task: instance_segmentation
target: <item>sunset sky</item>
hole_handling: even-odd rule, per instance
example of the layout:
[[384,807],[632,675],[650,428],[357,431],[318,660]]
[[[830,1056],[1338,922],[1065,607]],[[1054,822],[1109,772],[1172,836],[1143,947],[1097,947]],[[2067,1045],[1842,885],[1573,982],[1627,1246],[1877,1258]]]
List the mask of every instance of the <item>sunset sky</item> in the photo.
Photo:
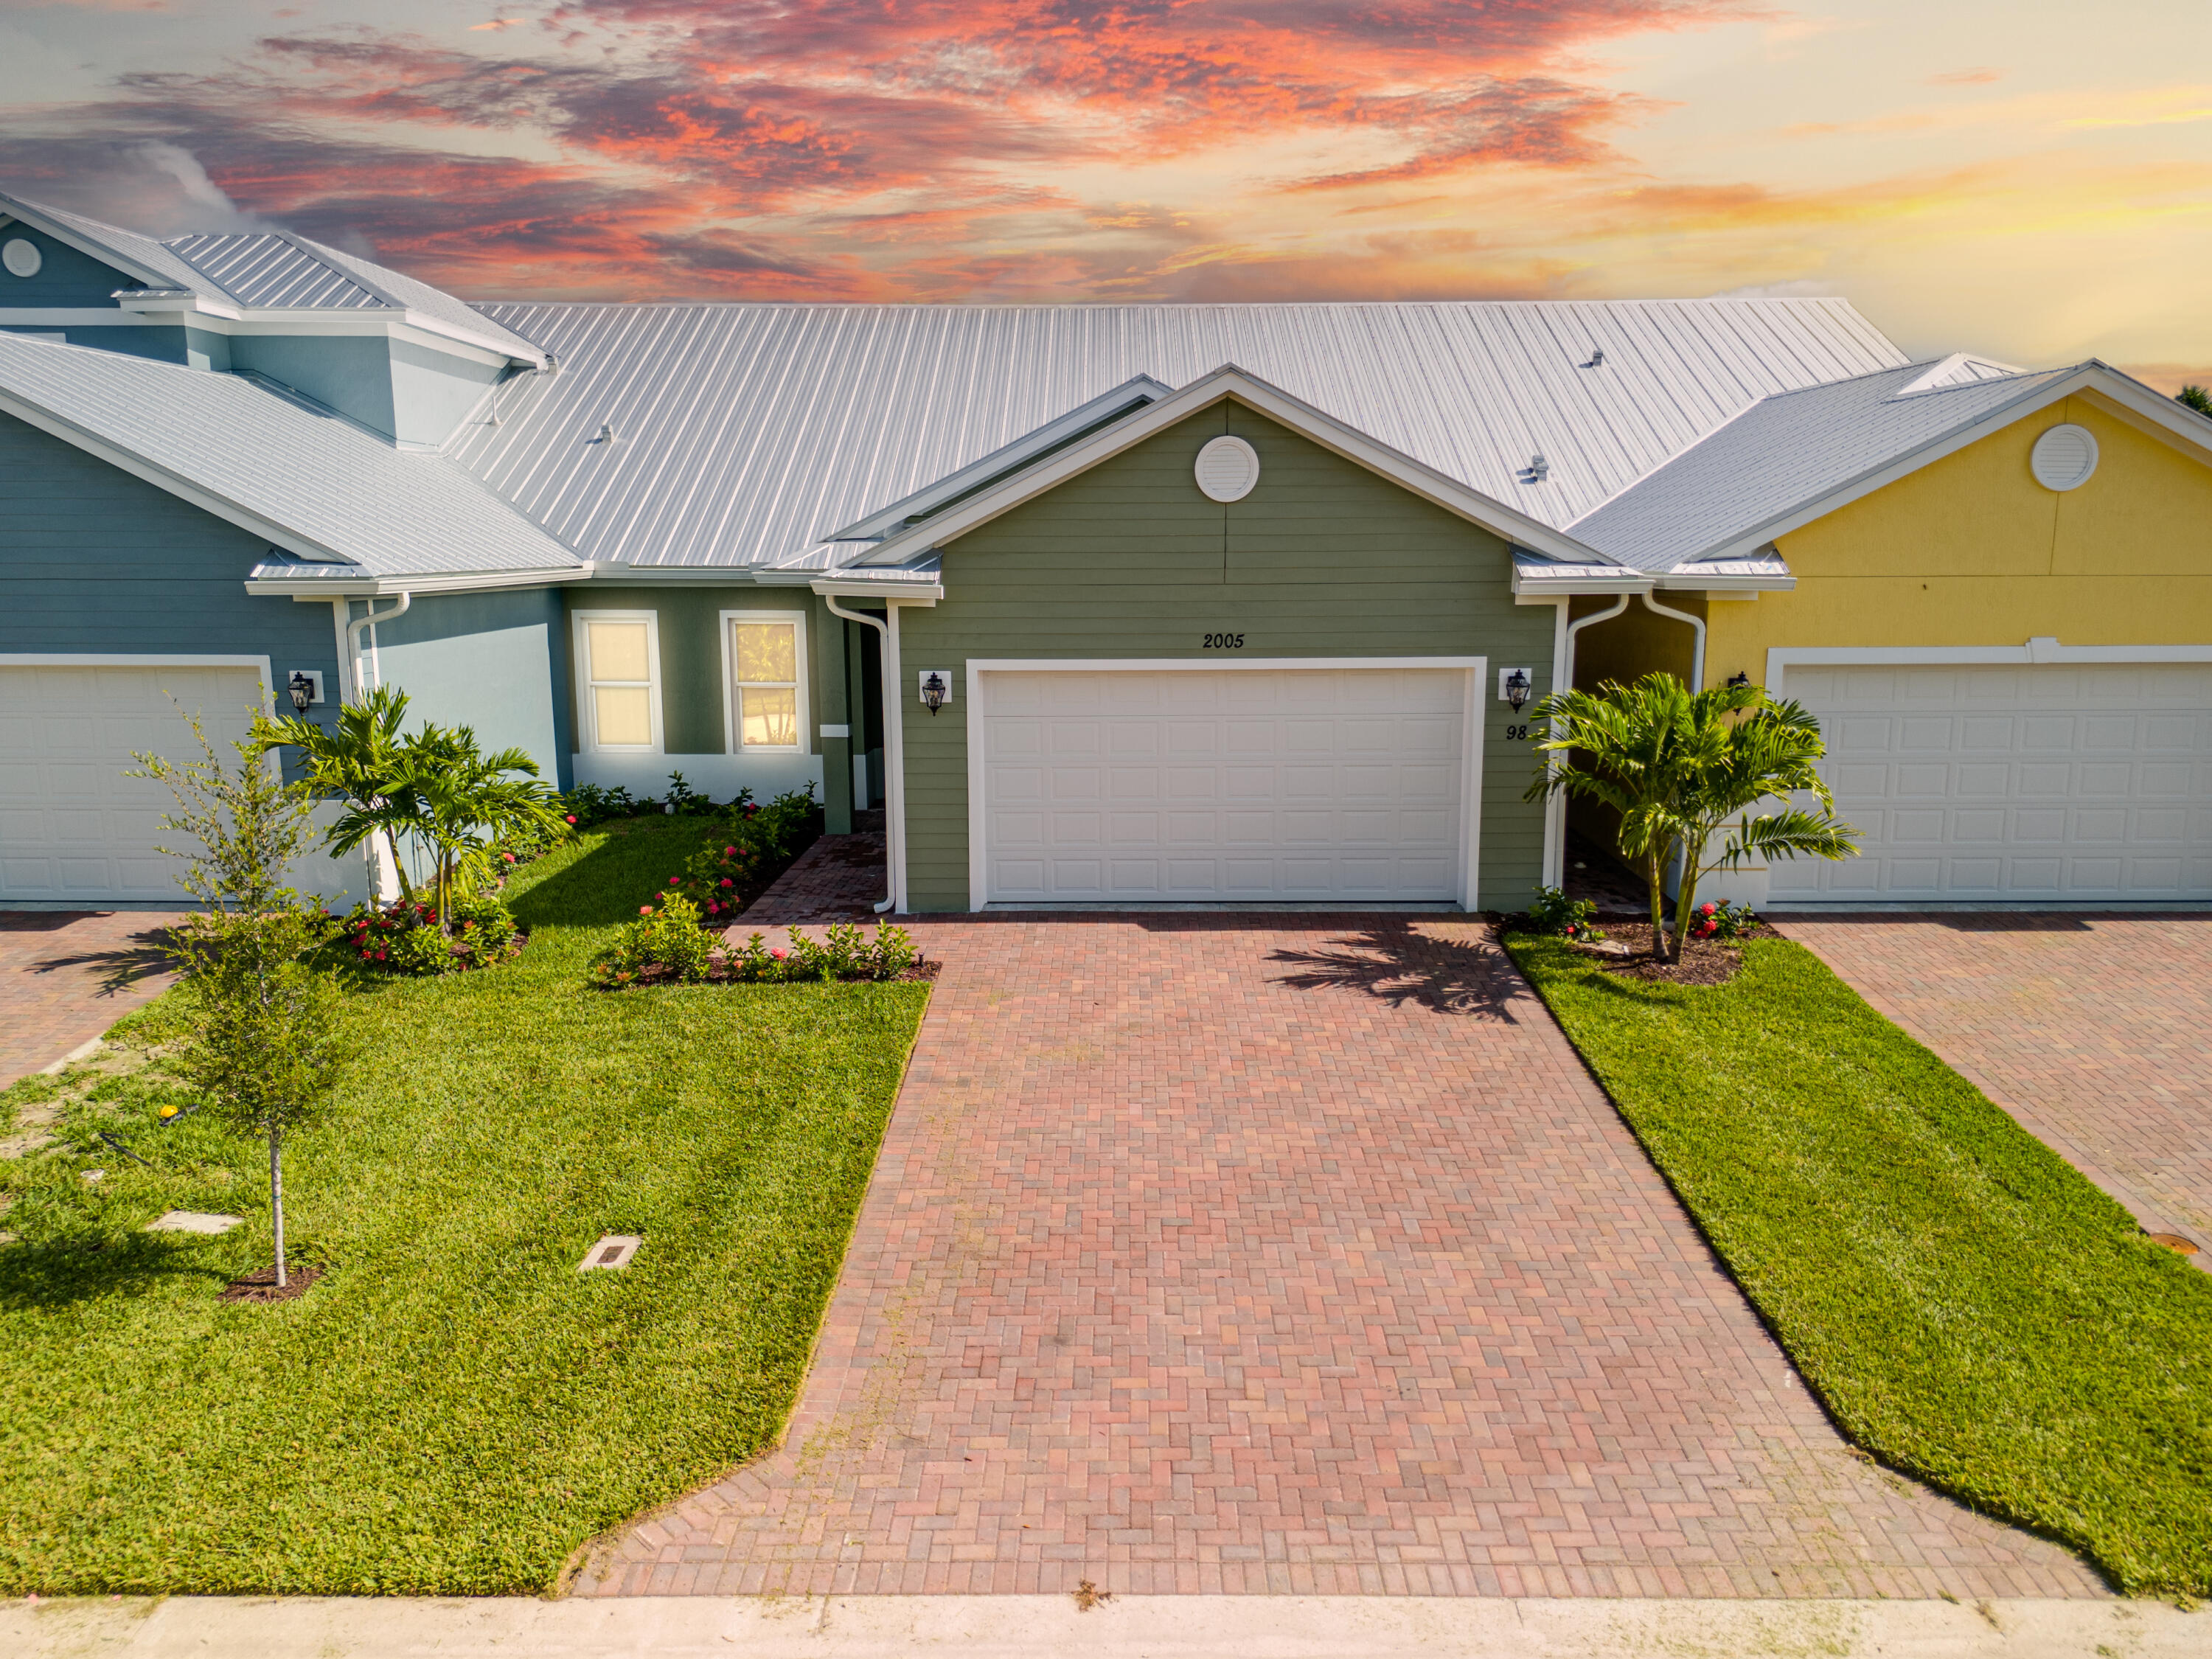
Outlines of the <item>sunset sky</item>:
[[14,6],[0,21],[0,186],[153,232],[270,223],[351,247],[466,295],[1011,301],[1683,296],[1738,292],[1844,295],[1916,354],[1971,349],[2029,366],[2102,356],[2163,386],[2212,376],[2212,3],[2201,0],[1845,0],[1799,6],[1716,0],[731,0],[243,4],[235,0],[89,0]]

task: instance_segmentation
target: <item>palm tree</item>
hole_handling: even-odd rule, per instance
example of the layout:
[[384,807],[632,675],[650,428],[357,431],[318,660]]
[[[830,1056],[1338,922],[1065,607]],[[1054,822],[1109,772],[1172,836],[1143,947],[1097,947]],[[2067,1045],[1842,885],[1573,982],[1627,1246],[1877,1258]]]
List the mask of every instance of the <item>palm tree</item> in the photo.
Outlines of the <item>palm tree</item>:
[[2190,384],[2184,386],[2177,395],[2177,401],[2203,415],[2212,416],[2212,392],[2203,385]]
[[301,750],[301,780],[317,798],[342,803],[344,810],[327,832],[326,841],[332,857],[352,851],[380,837],[391,850],[403,893],[410,901],[415,896],[405,864],[398,856],[400,837],[408,832],[420,808],[405,776],[400,732],[409,699],[394,687],[377,687],[361,702],[339,708],[334,726],[327,730],[295,715],[268,722],[269,743]]
[[[1618,849],[1644,875],[1650,908],[1654,957],[1678,962],[1701,878],[1754,855],[1801,854],[1836,859],[1855,854],[1856,831],[1835,818],[1832,798],[1814,765],[1826,753],[1815,718],[1795,702],[1778,702],[1757,686],[1728,686],[1693,693],[1672,674],[1652,673],[1627,686],[1607,681],[1594,693],[1570,690],[1547,697],[1535,711],[1547,724],[1538,746],[1543,769],[1526,793],[1532,800],[1561,790],[1604,803],[1619,816]],[[1663,877],[1679,857],[1684,864],[1671,947],[1664,927]],[[1814,797],[1818,811],[1791,807],[1754,817],[1748,812],[1762,801],[1802,793]]]
[[491,845],[503,836],[534,831],[556,835],[564,826],[552,787],[539,780],[538,764],[527,752],[514,747],[484,756],[471,726],[449,728],[427,724],[405,739],[400,748],[402,787],[415,805],[407,828],[429,850],[434,864],[436,901],[441,931],[451,933],[450,904],[456,890],[471,888],[489,866]]

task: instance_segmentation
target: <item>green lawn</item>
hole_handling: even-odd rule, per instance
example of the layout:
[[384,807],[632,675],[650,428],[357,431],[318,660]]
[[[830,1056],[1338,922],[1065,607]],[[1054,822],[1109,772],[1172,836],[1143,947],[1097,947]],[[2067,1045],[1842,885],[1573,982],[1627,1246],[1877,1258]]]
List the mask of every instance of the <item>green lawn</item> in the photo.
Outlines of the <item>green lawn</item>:
[[[596,831],[522,873],[514,907],[534,936],[518,962],[474,975],[380,984],[348,997],[346,1021],[359,1047],[327,1121],[290,1139],[285,1162],[290,1238],[334,1267],[303,1299],[275,1307],[217,1304],[226,1280],[271,1258],[264,1157],[195,1119],[155,1131],[149,1075],[105,1085],[68,1119],[73,1149],[0,1164],[21,1242],[0,1249],[0,1592],[500,1593],[543,1590],[579,1543],[770,1445],[793,1402],[927,994],[920,983],[744,986],[601,994],[583,984],[590,956],[713,829],[680,821]],[[249,1224],[217,1239],[143,1233],[143,1223],[171,1206],[242,1213]],[[641,1232],[646,1244],[629,1272],[577,1273],[584,1249],[604,1232]],[[160,1167],[141,1170],[89,1138],[111,1128]],[[173,996],[138,1018],[157,1034]]]
[[2212,1279],[2142,1237],[2124,1211],[1929,1052],[1872,1010],[1802,946],[1771,938],[1747,945],[1744,973],[1723,988],[1670,988],[1606,974],[1559,941],[1518,935],[1508,945],[1729,1267],[1846,1434],[1877,1457],[1991,1514],[2039,1530],[2081,1551],[2129,1593],[2212,1594]]

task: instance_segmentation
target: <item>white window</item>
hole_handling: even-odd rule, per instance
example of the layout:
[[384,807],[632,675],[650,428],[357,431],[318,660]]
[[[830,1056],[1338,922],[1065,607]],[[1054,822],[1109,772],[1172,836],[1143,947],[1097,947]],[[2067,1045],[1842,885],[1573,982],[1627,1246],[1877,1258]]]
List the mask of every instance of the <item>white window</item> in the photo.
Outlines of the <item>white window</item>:
[[804,613],[793,611],[722,612],[731,752],[805,752],[806,717]]
[[658,753],[662,744],[656,616],[650,611],[580,611],[574,613],[579,678],[582,690],[580,710],[586,748],[595,751]]

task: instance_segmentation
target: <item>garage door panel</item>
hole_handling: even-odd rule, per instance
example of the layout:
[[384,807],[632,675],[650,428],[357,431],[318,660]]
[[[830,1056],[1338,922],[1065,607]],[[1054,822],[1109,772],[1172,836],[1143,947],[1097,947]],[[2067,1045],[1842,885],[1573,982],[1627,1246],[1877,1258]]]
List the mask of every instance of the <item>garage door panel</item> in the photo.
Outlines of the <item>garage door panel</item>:
[[[994,901],[1140,902],[1146,899],[1452,898],[1457,890],[1466,674],[1455,671],[1268,670],[989,674],[982,707],[986,894]],[[1095,721],[1036,723],[1057,807],[1091,779],[1103,812],[1027,814],[1001,810],[1024,786],[1024,756],[1000,738],[1024,733],[1024,710],[1054,704],[1051,680],[1085,681]],[[1114,757],[1160,757],[1158,768],[1113,768]]]
[[[2212,667],[2175,665],[1964,666],[1930,672],[1793,671],[1788,690],[1820,717],[1832,751],[1823,767],[1842,816],[1864,832],[1864,855],[1834,866],[1809,859],[1778,861],[1769,889],[1773,898],[2003,898],[2021,901],[2212,898]],[[1938,730],[1948,730],[1948,750],[1928,748]]]

